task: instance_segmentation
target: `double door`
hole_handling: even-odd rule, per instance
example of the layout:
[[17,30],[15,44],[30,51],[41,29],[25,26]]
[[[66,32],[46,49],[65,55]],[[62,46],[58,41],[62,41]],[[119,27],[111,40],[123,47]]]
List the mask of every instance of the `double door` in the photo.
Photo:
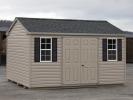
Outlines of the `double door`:
[[63,84],[89,84],[97,83],[97,52],[98,48],[97,44],[97,39],[95,38],[88,38],[84,37],[86,38],[64,38],[63,41]]

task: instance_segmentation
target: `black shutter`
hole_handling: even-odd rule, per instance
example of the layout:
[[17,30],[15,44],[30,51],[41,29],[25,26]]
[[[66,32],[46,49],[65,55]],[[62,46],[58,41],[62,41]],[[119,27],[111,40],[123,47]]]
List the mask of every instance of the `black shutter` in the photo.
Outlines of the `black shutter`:
[[52,62],[57,62],[57,38],[52,38]]
[[34,38],[34,61],[36,62],[40,62],[40,38]]
[[117,45],[117,52],[118,56],[117,54],[118,60],[118,61],[122,61],[122,39],[118,39],[117,42],[118,40]]
[[102,57],[103,61],[107,61],[107,39],[103,39],[102,42]]

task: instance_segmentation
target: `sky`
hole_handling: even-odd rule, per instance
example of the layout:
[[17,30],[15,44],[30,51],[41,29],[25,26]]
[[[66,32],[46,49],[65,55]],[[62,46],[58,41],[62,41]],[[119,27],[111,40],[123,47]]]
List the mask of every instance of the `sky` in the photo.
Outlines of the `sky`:
[[15,17],[23,17],[42,18],[48,18],[67,19],[74,19],[93,20],[106,20],[115,25],[119,28],[125,31],[133,31],[133,0],[0,0],[0,20],[14,20]]

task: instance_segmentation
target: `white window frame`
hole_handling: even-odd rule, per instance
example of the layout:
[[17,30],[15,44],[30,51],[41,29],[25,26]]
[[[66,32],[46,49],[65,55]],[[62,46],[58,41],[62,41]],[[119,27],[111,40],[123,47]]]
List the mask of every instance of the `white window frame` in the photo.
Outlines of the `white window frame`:
[[[40,37],[40,62],[52,62],[52,37]],[[45,61],[41,59],[41,51],[43,50],[50,50],[51,52],[51,56],[50,54],[51,58],[50,56],[51,59],[49,61]],[[51,49],[41,49],[41,39],[51,39],[51,44],[50,42],[51,46]]]
[[[118,56],[117,52],[118,50],[117,45],[118,47],[117,43],[117,41],[118,43],[117,38],[107,38],[107,57],[107,61],[117,61]],[[116,52],[116,59],[114,60],[109,60],[108,57],[109,59],[108,55],[108,51],[110,50],[115,50]],[[112,39],[110,40],[116,40],[116,44],[114,45],[116,45],[116,49],[112,49],[108,49],[108,40]]]

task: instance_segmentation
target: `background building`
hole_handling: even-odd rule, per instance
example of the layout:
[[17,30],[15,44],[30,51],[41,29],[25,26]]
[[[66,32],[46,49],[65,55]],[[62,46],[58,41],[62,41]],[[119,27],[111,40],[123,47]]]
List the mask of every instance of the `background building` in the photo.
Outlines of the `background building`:
[[0,66],[3,65],[7,64],[6,63],[6,33],[10,26],[11,26],[12,22],[10,21],[4,20],[0,20]]
[[126,32],[126,45],[127,43],[126,50],[126,59],[127,63],[133,63],[133,32],[127,32],[126,30],[125,34]]

